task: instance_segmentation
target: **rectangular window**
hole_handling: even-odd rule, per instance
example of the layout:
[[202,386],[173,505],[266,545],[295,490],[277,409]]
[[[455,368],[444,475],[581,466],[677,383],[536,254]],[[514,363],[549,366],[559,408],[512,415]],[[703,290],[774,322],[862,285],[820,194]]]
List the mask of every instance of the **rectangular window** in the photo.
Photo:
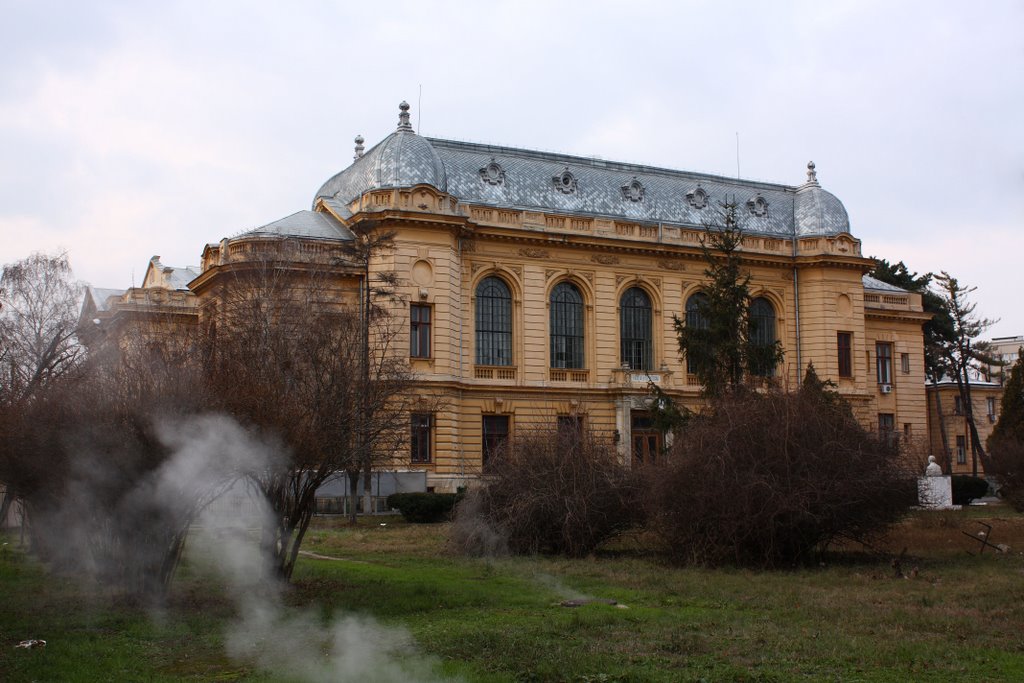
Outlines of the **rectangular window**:
[[910,359],[910,353],[901,353],[901,371],[905,374],[909,374],[911,370]]
[[848,332],[837,332],[837,338],[838,360],[839,376],[848,378],[853,376],[852,369],[852,334]]
[[413,413],[411,416],[411,462],[416,463],[427,463],[431,462],[431,439],[432,415],[428,413]]
[[509,417],[505,415],[483,415],[482,420],[482,462],[484,469],[496,457],[507,443],[509,435]]
[[966,464],[966,437],[963,435],[956,435],[956,460],[958,464]]
[[876,362],[877,382],[880,384],[892,384],[892,343],[878,342],[876,345]]
[[892,443],[895,435],[895,422],[893,414],[885,413],[879,413],[878,418],[879,438],[888,443]]
[[996,412],[995,397],[987,397],[986,401],[987,409],[987,414],[991,423],[996,421]]
[[963,415],[963,405],[962,400],[960,396],[954,396],[954,415]]
[[583,425],[582,416],[576,415],[559,415],[556,422],[558,433],[563,434],[578,435],[582,433]]
[[410,356],[414,358],[429,358],[431,354],[431,306],[422,304],[412,304],[410,310]]
[[904,433],[904,436],[908,438],[911,436],[912,427],[912,423],[904,423],[903,429]]

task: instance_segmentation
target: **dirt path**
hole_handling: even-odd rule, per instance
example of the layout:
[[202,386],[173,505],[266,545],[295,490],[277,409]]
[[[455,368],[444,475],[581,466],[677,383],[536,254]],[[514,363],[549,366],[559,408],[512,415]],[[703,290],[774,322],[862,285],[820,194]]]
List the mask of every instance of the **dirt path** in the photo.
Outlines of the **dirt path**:
[[316,553],[310,551],[300,550],[298,555],[320,560],[340,561],[353,563],[370,564],[369,562],[365,561],[329,556]]

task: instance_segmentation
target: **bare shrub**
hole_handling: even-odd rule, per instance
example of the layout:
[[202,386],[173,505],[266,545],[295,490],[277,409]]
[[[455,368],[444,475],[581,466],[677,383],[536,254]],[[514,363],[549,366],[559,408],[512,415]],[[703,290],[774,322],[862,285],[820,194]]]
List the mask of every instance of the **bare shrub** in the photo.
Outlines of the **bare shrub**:
[[613,447],[599,442],[589,432],[565,429],[556,431],[538,431],[517,438],[489,464],[484,484],[457,508],[453,542],[463,553],[480,554],[507,546],[512,553],[562,554],[573,557],[585,556],[612,535],[638,522],[638,511],[636,477],[621,465]]
[[483,512],[483,489],[474,489],[467,492],[456,508],[449,544],[458,552],[475,557],[501,557],[509,554],[508,537],[507,532],[501,528],[496,528]]
[[868,540],[898,520],[915,500],[913,474],[900,464],[896,446],[879,439],[861,428],[844,402],[813,376],[798,393],[735,393],[716,402],[711,413],[695,418],[676,442],[667,467],[653,472],[650,522],[677,560],[697,564],[733,563],[759,567],[789,566],[809,561],[836,539]]
[[163,436],[169,425],[200,412],[205,401],[199,380],[201,366],[189,360],[191,349],[183,340],[170,340],[165,343],[127,344],[90,359],[73,376],[67,375],[41,386],[30,401],[24,401],[10,442],[18,483],[28,516],[34,551],[54,568],[92,578],[130,595],[162,598],[176,570],[191,520],[229,481],[228,473],[219,478],[213,463],[197,481],[172,486],[166,475],[174,450]]

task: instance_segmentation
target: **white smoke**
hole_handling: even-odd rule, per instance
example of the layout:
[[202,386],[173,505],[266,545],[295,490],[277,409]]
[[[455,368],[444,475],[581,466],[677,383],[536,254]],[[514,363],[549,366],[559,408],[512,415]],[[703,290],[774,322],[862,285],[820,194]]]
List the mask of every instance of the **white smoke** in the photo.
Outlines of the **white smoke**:
[[[271,577],[270,560],[260,550],[259,530],[273,521],[269,505],[255,489],[239,481],[200,514],[190,540],[194,557],[217,572],[226,585],[228,595],[237,606],[238,618],[228,626],[225,642],[228,656],[271,673],[309,683],[348,681],[399,683],[451,680],[432,674],[438,662],[417,653],[412,636],[404,629],[383,625],[370,618],[345,614],[325,624],[315,610],[303,611],[287,607],[282,600],[282,585]],[[188,491],[203,491],[223,472],[254,473],[283,464],[283,452],[279,444],[269,444],[224,416],[207,416],[165,424],[160,437],[175,452],[160,470],[158,489],[162,495],[175,496]]]

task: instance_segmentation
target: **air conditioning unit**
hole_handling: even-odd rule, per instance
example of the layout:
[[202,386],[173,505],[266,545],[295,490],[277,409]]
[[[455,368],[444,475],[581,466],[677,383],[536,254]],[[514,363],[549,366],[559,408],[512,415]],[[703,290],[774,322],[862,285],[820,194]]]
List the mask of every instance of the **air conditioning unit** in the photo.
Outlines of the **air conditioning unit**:
[[879,387],[881,394],[888,394],[892,392],[892,385],[888,384],[880,384]]

